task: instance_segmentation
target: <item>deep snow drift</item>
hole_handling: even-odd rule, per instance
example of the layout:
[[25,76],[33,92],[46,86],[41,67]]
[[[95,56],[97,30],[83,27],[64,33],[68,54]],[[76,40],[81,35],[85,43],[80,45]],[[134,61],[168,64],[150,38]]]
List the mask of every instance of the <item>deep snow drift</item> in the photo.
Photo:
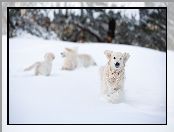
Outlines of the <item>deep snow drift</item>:
[[[15,124],[42,123],[50,124],[85,123],[93,124],[94,123],[101,123],[124,124],[128,123],[143,124],[166,124],[166,55],[165,53],[149,49],[132,46],[107,44],[89,43],[76,44],[68,42],[44,40],[32,37],[30,38],[15,38],[9,40],[9,118],[9,123]],[[125,52],[129,52],[131,56],[126,65],[126,71],[125,90],[126,98],[124,102],[117,104],[106,103],[100,99],[100,84],[99,67],[106,64],[107,60],[103,53],[106,49]],[[62,71],[61,68],[63,61],[60,55],[60,53],[65,47],[79,47],[79,52],[91,54],[97,63],[97,66],[92,66],[88,68],[80,68],[73,71]],[[47,77],[43,76],[33,76],[34,71],[27,72],[23,72],[23,69],[36,61],[43,60],[43,57],[46,52],[52,52],[57,56],[53,63],[53,68],[51,76]]]

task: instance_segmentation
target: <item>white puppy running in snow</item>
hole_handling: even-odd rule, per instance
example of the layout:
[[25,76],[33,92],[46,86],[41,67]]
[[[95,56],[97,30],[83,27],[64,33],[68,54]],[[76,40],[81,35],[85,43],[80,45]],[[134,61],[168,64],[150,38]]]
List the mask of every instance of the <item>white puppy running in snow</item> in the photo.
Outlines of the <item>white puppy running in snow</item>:
[[52,62],[55,58],[54,54],[52,53],[46,53],[44,57],[44,61],[40,61],[36,62],[32,65],[24,69],[24,71],[28,71],[34,68],[35,68],[35,75],[42,75],[49,76],[51,74],[52,68]]
[[108,62],[105,66],[100,68],[102,86],[101,93],[102,91],[102,96],[108,101],[112,103],[116,103],[120,102],[123,96],[123,90],[124,80],[125,64],[127,61],[130,55],[127,53],[115,52],[107,50],[104,53],[106,56],[108,60]]
[[78,52],[78,48],[65,48],[64,52],[61,52],[61,56],[64,57],[64,61],[63,63],[62,70],[73,70],[77,68],[78,67],[88,67],[92,65],[96,65],[96,64],[93,58],[88,54],[79,54]]

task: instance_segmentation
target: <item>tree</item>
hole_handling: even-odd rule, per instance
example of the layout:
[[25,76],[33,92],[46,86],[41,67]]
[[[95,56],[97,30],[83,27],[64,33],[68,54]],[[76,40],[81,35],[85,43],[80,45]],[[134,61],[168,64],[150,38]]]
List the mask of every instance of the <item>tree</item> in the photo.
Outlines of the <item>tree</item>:
[[[159,49],[161,50],[165,50],[166,48],[166,9],[140,9],[140,21],[141,33],[142,31],[144,35],[144,39],[140,39],[139,42],[140,43],[144,44],[145,46],[150,47],[154,46]],[[145,40],[147,41],[144,41]]]

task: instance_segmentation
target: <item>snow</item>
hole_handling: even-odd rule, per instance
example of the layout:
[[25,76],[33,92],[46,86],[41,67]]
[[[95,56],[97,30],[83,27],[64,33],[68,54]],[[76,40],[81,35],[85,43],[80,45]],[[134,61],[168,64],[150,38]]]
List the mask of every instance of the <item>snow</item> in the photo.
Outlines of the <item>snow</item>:
[[[102,7],[104,4],[107,7],[138,7],[143,7],[145,6],[144,2],[101,2],[99,3],[95,2],[90,4],[87,2],[57,2],[37,2],[36,6],[41,6],[50,7],[48,6],[55,7],[59,6],[62,7],[90,7],[88,6],[97,7]],[[112,10],[114,13],[121,12],[122,17],[123,16],[126,16],[131,19],[133,15],[137,21],[138,20],[140,19],[139,13],[139,9],[106,9],[106,11],[107,13]],[[48,16],[52,22],[53,18],[54,20],[54,10],[50,10]],[[72,13],[75,13],[76,15],[80,15],[81,13],[80,9],[70,9]],[[97,18],[100,14],[99,12],[95,12],[94,14],[94,18]],[[61,9],[63,14],[66,14],[66,9]],[[157,4],[161,2],[156,2]],[[60,9],[55,10],[57,11]],[[44,11],[43,14],[45,14]]]
[[[48,124],[87,123],[94,124],[92,123],[134,124],[165,124],[166,122],[166,79],[166,55],[165,53],[145,48],[135,47],[136,46],[105,44],[93,43],[75,44],[75,43],[51,40],[45,40],[29,37],[22,37],[20,38],[14,38],[9,40],[9,92],[9,104],[10,110],[9,108],[10,123],[15,124],[35,124],[44,123]],[[126,65],[126,74],[125,89],[126,97],[124,102],[117,104],[112,104],[102,101],[100,95],[100,84],[99,67],[105,65],[107,61],[103,53],[107,49],[116,51],[129,52],[131,56]],[[91,54],[97,63],[97,66],[92,66],[88,68],[80,68],[73,71],[62,71],[61,68],[63,61],[59,53],[66,47],[76,47],[79,46],[79,52]],[[43,60],[43,55],[47,52],[52,52],[55,54],[56,58],[53,63],[52,75],[48,77],[42,76],[34,76],[33,71],[29,72],[23,72],[23,69],[34,62],[39,60]]]
[[[140,19],[139,13],[139,9],[105,9],[107,14],[108,13],[110,12],[108,11],[113,11],[115,13],[120,12],[122,16],[126,16],[130,19],[132,19],[133,15],[137,21],[138,20]],[[48,16],[52,22],[53,18],[54,20],[54,11],[62,10],[62,12],[65,16],[66,12],[66,9],[51,9],[53,10],[49,10],[48,14]],[[69,9],[69,13],[70,12],[76,15],[80,16],[81,14],[81,9]],[[94,12],[93,14],[94,18],[98,18],[101,14],[101,12]],[[47,16],[47,14],[44,13],[46,12],[42,10],[42,14],[45,16]],[[84,14],[85,14],[87,13],[84,9]]]
[[[70,12],[75,15],[80,16],[81,14],[81,9],[70,9]],[[85,14],[85,10],[83,10],[84,12]]]
[[93,16],[95,19],[99,17],[101,14],[100,12],[95,12],[94,11]]
[[140,18],[139,13],[139,9],[106,9],[107,14],[109,11],[113,11],[115,13],[120,12],[122,16],[126,16],[130,19],[132,19],[132,17],[135,17],[136,20],[139,20]]

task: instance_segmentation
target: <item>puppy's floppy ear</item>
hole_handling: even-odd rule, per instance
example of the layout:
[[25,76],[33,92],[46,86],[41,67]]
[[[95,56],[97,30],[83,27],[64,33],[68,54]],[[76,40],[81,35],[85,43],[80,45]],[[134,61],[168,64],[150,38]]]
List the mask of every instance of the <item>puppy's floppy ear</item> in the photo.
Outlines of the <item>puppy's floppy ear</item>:
[[54,61],[55,57],[55,56],[52,52],[51,54],[51,57]]
[[106,55],[107,59],[110,59],[111,57],[111,53],[112,55],[113,51],[107,50],[105,50],[104,53]]
[[55,57],[53,53],[47,53],[44,55],[44,59],[47,60],[51,60],[55,59]]
[[123,53],[124,64],[125,63],[126,63],[130,56],[130,54],[125,52],[126,53]]

